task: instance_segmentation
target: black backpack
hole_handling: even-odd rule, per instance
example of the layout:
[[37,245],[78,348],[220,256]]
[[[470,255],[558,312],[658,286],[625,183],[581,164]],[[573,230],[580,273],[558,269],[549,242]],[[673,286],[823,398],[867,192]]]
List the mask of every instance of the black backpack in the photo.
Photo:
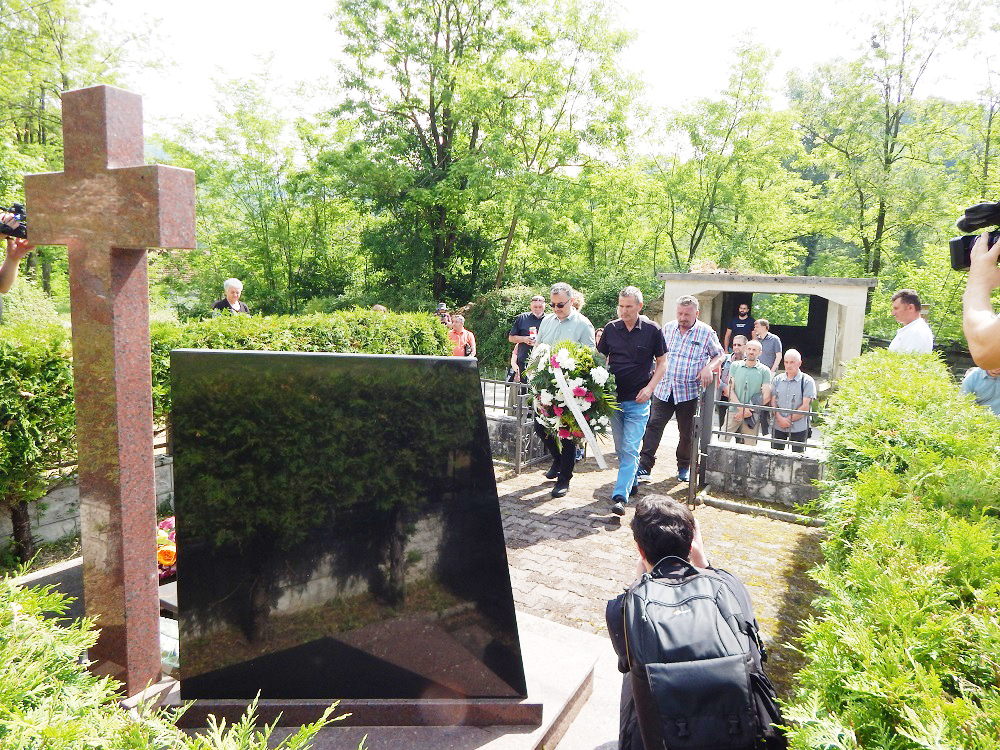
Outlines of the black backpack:
[[780,727],[783,721],[772,686],[760,664],[766,657],[751,610],[747,592],[715,572],[701,572],[680,558],[665,557],[625,594],[624,627],[628,664],[639,727],[646,750],[747,750],[752,748],[787,749],[787,741]]

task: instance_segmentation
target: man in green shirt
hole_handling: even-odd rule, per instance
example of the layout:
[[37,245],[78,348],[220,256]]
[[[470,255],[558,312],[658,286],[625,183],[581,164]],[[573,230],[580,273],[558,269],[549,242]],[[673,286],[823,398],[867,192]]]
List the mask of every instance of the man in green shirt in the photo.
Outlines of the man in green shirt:
[[[729,400],[734,403],[747,404],[766,404],[770,401],[771,389],[771,372],[768,366],[758,361],[762,351],[761,343],[757,339],[749,341],[745,348],[745,360],[733,362],[729,376]],[[738,433],[752,437],[736,438],[736,442],[754,446],[760,431],[760,410],[744,407],[731,407],[725,431]],[[727,441],[729,436],[722,436]]]

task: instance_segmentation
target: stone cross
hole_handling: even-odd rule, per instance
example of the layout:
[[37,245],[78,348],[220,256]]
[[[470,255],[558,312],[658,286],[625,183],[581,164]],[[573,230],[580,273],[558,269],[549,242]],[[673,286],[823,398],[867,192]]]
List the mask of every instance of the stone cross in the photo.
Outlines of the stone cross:
[[156,523],[147,260],[148,248],[193,248],[195,244],[195,176],[191,170],[144,164],[141,97],[114,87],[100,86],[63,93],[64,172],[25,176],[25,195],[32,241],[37,244],[64,244],[68,250],[78,447],[85,610],[102,631],[89,655],[96,671],[122,680],[130,696],[160,679],[159,606],[155,534]]

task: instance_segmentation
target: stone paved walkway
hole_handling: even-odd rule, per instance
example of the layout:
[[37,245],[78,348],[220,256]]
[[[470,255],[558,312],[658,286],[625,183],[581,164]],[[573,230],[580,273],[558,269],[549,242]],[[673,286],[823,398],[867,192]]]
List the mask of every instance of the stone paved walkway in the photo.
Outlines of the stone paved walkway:
[[[616,461],[610,444],[604,449],[610,468],[601,472],[592,458],[578,465],[568,496],[554,500],[550,495],[554,482],[544,479],[547,461],[498,484],[516,606],[531,614],[605,636],[604,604],[632,581],[637,554],[629,527],[632,509],[621,519],[610,512],[610,496],[616,475]],[[750,588],[761,630],[771,656],[767,669],[781,694],[787,695],[791,677],[798,666],[797,654],[789,645],[798,635],[798,622],[809,615],[811,602],[820,592],[805,572],[820,561],[821,530],[700,505],[696,510],[710,562],[737,574]],[[685,502],[687,485],[677,482],[673,455],[678,433],[671,422],[661,444],[651,482],[639,486],[642,493],[659,492]]]

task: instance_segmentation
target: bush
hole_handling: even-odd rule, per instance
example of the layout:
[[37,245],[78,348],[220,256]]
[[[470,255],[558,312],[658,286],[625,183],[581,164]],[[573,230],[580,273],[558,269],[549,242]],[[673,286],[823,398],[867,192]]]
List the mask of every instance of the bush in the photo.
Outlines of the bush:
[[[59,750],[94,748],[149,750],[267,750],[271,727],[255,730],[252,706],[241,722],[229,728],[210,726],[207,733],[190,736],[173,725],[178,712],[141,710],[132,716],[118,704],[121,698],[113,679],[92,675],[80,657],[98,638],[86,620],[67,623],[43,617],[44,612],[64,613],[66,606],[65,598],[46,587],[20,589],[8,577],[0,579],[0,687],[0,746],[5,748]],[[306,726],[274,747],[281,748],[305,750],[322,727],[330,723],[330,709],[322,720]]]
[[942,362],[935,355],[901,355],[878,350],[853,361],[828,404],[824,431],[831,455],[821,505],[830,535],[824,546],[825,562],[814,574],[829,593],[818,602],[820,614],[806,625],[803,648],[810,663],[799,675],[800,693],[785,715],[800,725],[792,732],[795,748],[841,748],[996,747],[1000,742],[1000,688],[997,683],[1000,628],[995,614],[1000,608],[1000,523],[997,518],[1000,496],[996,481],[998,418],[960,394]]
[[21,277],[15,283],[9,292],[5,294],[0,302],[2,306],[2,324],[6,326],[13,326],[29,324],[42,325],[54,325],[60,322],[53,302],[47,295],[32,282]]
[[75,446],[75,418],[70,346],[67,332],[58,324],[43,326],[25,325],[0,327],[0,422],[0,505],[10,510],[14,534],[14,551],[19,560],[27,560],[34,554],[34,547],[28,512],[28,505],[45,495],[50,482],[49,471],[63,460],[71,459]]
[[151,326],[154,415],[157,421],[162,421],[170,409],[169,376],[169,354],[172,349],[181,348],[419,355],[448,355],[451,351],[446,329],[433,317],[427,314],[396,314],[357,309],[345,312],[304,316],[223,316],[184,324],[158,323]]

